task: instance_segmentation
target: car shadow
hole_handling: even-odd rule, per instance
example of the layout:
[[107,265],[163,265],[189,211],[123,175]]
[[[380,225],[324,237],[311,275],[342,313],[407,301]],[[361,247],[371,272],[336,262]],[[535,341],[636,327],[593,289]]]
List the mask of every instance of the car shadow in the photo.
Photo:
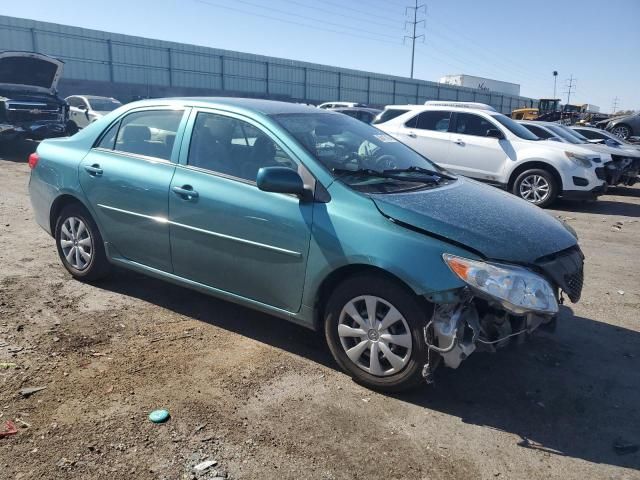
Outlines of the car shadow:
[[635,204],[617,200],[612,197],[613,195],[640,198],[640,190],[633,188],[622,188],[618,187],[611,191],[611,195],[602,196],[597,201],[585,202],[565,200],[558,200],[551,208],[552,210],[569,212],[586,213],[601,215],[616,215],[636,218],[640,217],[640,204]]
[[0,159],[20,163],[27,163],[29,155],[37,149],[40,142],[28,140],[15,140],[8,142],[0,142]]
[[[523,448],[600,463],[631,468],[640,468],[640,452],[627,453],[613,447],[616,441],[632,450],[640,442],[638,396],[640,389],[640,332],[569,314],[563,315],[554,334],[542,332],[535,335],[525,345],[500,351],[496,354],[476,353],[456,371],[443,368],[437,371],[435,386],[425,386],[409,393],[389,395],[395,399],[457,417],[465,423],[492,428],[514,435],[513,443]],[[305,358],[322,365],[339,370],[332,358],[321,335],[287,321],[132,272],[118,269],[111,278],[96,286],[127,296],[134,297]]]

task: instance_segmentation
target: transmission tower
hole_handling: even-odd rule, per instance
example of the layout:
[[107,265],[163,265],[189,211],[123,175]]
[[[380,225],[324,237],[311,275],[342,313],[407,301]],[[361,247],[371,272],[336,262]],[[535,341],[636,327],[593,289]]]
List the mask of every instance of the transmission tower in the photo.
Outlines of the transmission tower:
[[575,91],[577,79],[574,78],[572,74],[571,74],[569,79],[566,79],[567,85],[567,91],[563,92],[567,94],[567,104],[570,104],[570,100],[571,94]]
[[612,114],[614,114],[616,113],[619,102],[619,98],[617,97],[616,96],[613,100],[612,105]]
[[418,14],[419,10],[424,8],[424,12],[426,16],[426,4],[418,4],[418,0],[415,0],[415,5],[406,7],[405,12],[406,16],[412,17],[412,20],[405,21],[405,28],[410,27],[410,31],[412,31],[412,35],[405,35],[404,40],[408,39],[411,40],[412,44],[411,63],[410,78],[414,77],[415,44],[417,39],[422,38],[424,39],[425,35],[423,34],[417,35],[417,27],[421,22],[426,29],[426,19],[418,19]]

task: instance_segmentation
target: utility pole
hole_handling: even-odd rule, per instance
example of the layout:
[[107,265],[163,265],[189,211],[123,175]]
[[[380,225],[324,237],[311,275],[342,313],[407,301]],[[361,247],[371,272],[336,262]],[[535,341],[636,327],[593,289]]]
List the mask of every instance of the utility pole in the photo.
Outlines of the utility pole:
[[555,99],[557,94],[556,95],[557,80],[558,72],[557,71],[553,71],[554,83],[554,88],[553,99]]
[[612,114],[614,114],[616,113],[619,101],[619,99],[620,98],[616,97],[613,99],[612,108]]
[[412,42],[411,67],[410,76],[413,80],[414,74],[414,70],[415,48],[416,39],[420,38],[424,39],[425,35],[424,34],[416,35],[417,25],[421,23],[426,27],[426,20],[422,19],[418,20],[418,12],[421,8],[425,7],[425,15],[426,13],[426,5],[424,4],[419,5],[417,0],[415,0],[414,6],[410,6],[406,7],[405,11],[405,15],[407,15],[411,9],[413,12],[413,21],[405,21],[405,29],[408,25],[412,26],[412,36],[405,35],[403,39],[410,39]]
[[565,80],[567,81],[567,88],[568,90],[564,93],[567,93],[567,104],[571,103],[570,102],[570,98],[572,93],[575,89],[575,82],[578,80],[572,77],[574,76],[571,74],[569,79]]

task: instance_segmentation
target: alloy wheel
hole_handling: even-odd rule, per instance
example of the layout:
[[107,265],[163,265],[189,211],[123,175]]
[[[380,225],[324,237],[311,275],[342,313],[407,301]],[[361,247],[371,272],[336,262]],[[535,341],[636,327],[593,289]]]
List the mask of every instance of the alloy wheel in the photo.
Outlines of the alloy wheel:
[[90,264],[93,252],[93,243],[90,232],[83,221],[77,217],[68,217],[62,225],[60,235],[60,244],[64,258],[73,268],[79,271],[85,270]]
[[537,204],[544,202],[549,196],[551,191],[551,187],[546,179],[540,175],[535,174],[525,177],[521,182],[519,188],[520,197],[532,203]]
[[408,323],[400,312],[392,305],[380,297],[368,295],[352,298],[343,308],[340,314],[338,326],[338,335],[342,346],[348,358],[361,369],[373,375],[383,377],[398,373],[407,365],[411,357],[412,345],[412,339]]
[[625,126],[615,126],[611,131],[612,134],[619,138],[626,139],[628,138],[629,134],[629,129]]

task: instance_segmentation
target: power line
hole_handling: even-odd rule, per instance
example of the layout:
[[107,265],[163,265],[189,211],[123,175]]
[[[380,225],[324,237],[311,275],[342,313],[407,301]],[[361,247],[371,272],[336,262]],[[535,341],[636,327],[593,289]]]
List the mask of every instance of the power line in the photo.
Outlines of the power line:
[[415,48],[416,39],[421,38],[425,38],[425,34],[416,35],[417,24],[423,23],[426,30],[426,20],[422,19],[418,20],[417,16],[420,9],[424,8],[426,13],[426,5],[424,4],[418,5],[418,0],[415,0],[415,5],[406,7],[405,16],[411,9],[413,12],[413,21],[406,21],[405,26],[410,25],[412,28],[412,35],[409,36],[405,35],[403,39],[410,39],[412,43],[411,64],[410,74],[410,78],[414,79],[414,70]]
[[[368,19],[364,19],[360,16],[356,16],[347,14],[341,12],[339,15],[341,18],[345,18],[352,19],[358,21],[381,26],[387,28],[401,28],[400,22],[392,26],[391,24]],[[328,13],[335,16],[336,12],[333,10],[325,8],[313,6],[302,3],[295,0],[284,0],[293,4],[298,5],[304,8],[315,10],[322,12]],[[342,7],[340,4],[336,6]],[[354,9],[347,9],[350,10],[356,10]]]
[[245,15],[273,20],[280,22],[291,24],[317,30],[334,33],[347,36],[377,41],[383,43],[397,46],[399,42],[394,42],[374,37],[324,27],[313,24],[303,23],[296,21],[250,11],[244,10],[240,8],[220,4],[205,0],[191,0],[194,2],[209,6],[210,7],[220,8],[241,13]]
[[[389,23],[393,23],[395,27],[396,25],[401,26],[402,24],[402,20],[398,19],[398,21],[392,20],[390,19],[389,15],[380,15],[356,8],[350,7],[328,0],[315,0],[327,4],[342,8],[342,9],[354,12],[360,15],[365,15],[374,18],[383,20]],[[397,13],[402,15],[402,11],[400,9]],[[368,21],[370,20],[364,19],[362,19]]]
[[571,74],[569,79],[566,79],[567,83],[566,88],[567,86],[567,91],[563,92],[567,94],[567,104],[570,104],[570,99],[571,95],[575,90],[576,87],[575,82],[578,80],[574,78],[572,74]]

